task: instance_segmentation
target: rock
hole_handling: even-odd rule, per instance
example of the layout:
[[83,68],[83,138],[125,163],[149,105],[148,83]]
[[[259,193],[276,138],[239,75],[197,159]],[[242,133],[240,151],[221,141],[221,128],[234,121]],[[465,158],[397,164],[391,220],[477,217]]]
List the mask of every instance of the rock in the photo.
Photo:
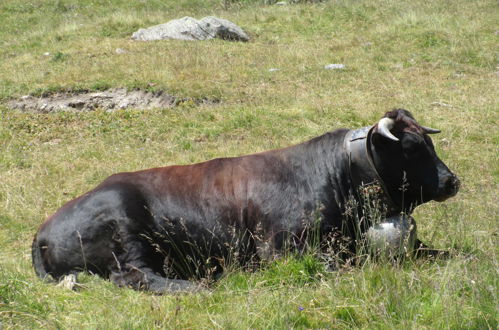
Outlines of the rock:
[[325,65],[324,68],[328,70],[338,70],[345,69],[345,65],[343,64],[327,64],[329,65]]
[[280,69],[278,68],[271,68],[267,71],[272,72],[280,71]]
[[200,21],[203,26],[208,32],[209,30],[211,35],[215,38],[219,38],[224,40],[245,41],[249,41],[249,37],[247,35],[240,27],[233,23],[227,20],[218,18],[213,16],[207,16]]
[[285,1],[278,1],[280,2],[276,2],[275,5],[284,6],[289,4]]
[[57,287],[63,288],[69,290],[73,290],[76,284],[77,284],[76,279],[76,275],[72,274],[68,274],[70,275],[65,275],[56,286]]
[[124,54],[128,52],[124,49],[122,48],[116,48],[115,53],[118,54]]
[[447,138],[443,138],[441,139],[440,139],[439,143],[442,148],[447,149],[451,144],[450,140],[446,139]]
[[146,29],[140,29],[132,34],[132,39],[137,40],[146,41],[172,39],[185,40],[193,41],[196,40],[207,40],[215,38],[219,38],[224,40],[239,41],[249,41],[249,37],[240,27],[229,21],[212,16],[208,16],[200,20],[197,20],[191,17],[186,17],[179,19],[170,21],[166,23],[150,27]]
[[451,108],[455,107],[453,105],[438,101],[434,102],[433,102],[429,105],[436,107],[446,107]]
[[191,40],[206,40],[209,34],[203,29],[201,27],[199,23],[196,19],[189,17],[183,17],[185,18],[170,21],[166,23],[150,27],[146,29],[140,29],[132,35],[132,39],[137,40],[146,41],[170,39]]
[[42,143],[45,145],[57,145],[64,140],[57,138],[55,139],[53,139],[49,141]]
[[392,68],[396,70],[402,70],[404,67],[405,66],[401,63],[396,63],[392,65]]

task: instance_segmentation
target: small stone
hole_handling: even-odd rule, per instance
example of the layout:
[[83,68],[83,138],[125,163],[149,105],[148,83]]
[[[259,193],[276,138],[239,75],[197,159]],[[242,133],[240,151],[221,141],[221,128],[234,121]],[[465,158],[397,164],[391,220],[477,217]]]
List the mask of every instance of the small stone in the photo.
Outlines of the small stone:
[[42,55],[46,56],[50,56],[50,53],[48,52],[46,52]]
[[439,145],[444,149],[448,149],[450,147],[451,143],[451,141],[445,138],[443,138],[439,140]]
[[280,71],[280,69],[278,68],[271,68],[267,71],[272,72]]
[[453,105],[438,101],[436,102],[431,103],[431,106],[444,107],[453,108]]
[[280,2],[276,2],[275,5],[282,6],[288,5],[289,4],[285,1],[278,1]]
[[128,52],[124,49],[122,48],[116,48],[115,53],[118,54],[124,54]]
[[62,143],[62,139],[57,138],[43,143],[45,145],[56,145],[60,143],[61,141]]
[[70,274],[65,276],[64,276],[61,280],[56,286],[56,287],[60,287],[69,290],[73,290],[76,284],[76,277],[74,274]]
[[324,69],[331,70],[338,70],[345,69],[345,65],[343,64],[329,64],[324,66]]

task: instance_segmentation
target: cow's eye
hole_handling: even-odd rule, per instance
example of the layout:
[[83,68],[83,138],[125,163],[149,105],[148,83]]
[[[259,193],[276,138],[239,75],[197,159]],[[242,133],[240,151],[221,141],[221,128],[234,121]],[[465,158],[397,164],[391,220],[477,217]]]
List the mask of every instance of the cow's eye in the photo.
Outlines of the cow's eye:
[[420,149],[421,150],[420,146],[416,145],[412,145],[409,147],[404,149],[404,156],[408,159],[416,159],[420,157],[421,155]]

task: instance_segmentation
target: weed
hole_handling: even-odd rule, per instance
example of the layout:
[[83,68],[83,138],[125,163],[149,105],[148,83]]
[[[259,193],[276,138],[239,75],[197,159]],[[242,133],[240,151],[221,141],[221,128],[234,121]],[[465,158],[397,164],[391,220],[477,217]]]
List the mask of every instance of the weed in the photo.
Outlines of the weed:
[[55,53],[52,58],[51,61],[56,62],[61,62],[67,59],[68,57],[68,55],[63,53],[59,51]]

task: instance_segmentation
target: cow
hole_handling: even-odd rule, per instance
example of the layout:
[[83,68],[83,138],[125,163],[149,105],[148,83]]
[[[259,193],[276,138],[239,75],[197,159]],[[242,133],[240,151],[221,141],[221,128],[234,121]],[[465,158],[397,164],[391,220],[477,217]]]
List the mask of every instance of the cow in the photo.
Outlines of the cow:
[[[108,278],[117,285],[159,293],[195,290],[199,285],[193,279],[206,275],[210,270],[216,273],[223,270],[224,262],[231,260],[242,265],[255,263],[288,248],[299,250],[305,247],[307,238],[313,235],[323,242],[335,232],[346,237],[363,234],[369,227],[355,222],[367,218],[364,191],[377,196],[375,207],[387,217],[403,214],[410,215],[416,206],[432,200],[442,202],[458,193],[460,181],[438,157],[429,135],[440,131],[419,125],[408,110],[395,109],[388,112],[374,125],[358,129],[338,129],[294,146],[237,157],[216,159],[191,165],[170,166],[111,175],[94,189],[68,202],[40,226],[32,245],[33,264],[38,277],[57,279],[84,271]],[[357,243],[356,237],[350,237],[349,249]]]

